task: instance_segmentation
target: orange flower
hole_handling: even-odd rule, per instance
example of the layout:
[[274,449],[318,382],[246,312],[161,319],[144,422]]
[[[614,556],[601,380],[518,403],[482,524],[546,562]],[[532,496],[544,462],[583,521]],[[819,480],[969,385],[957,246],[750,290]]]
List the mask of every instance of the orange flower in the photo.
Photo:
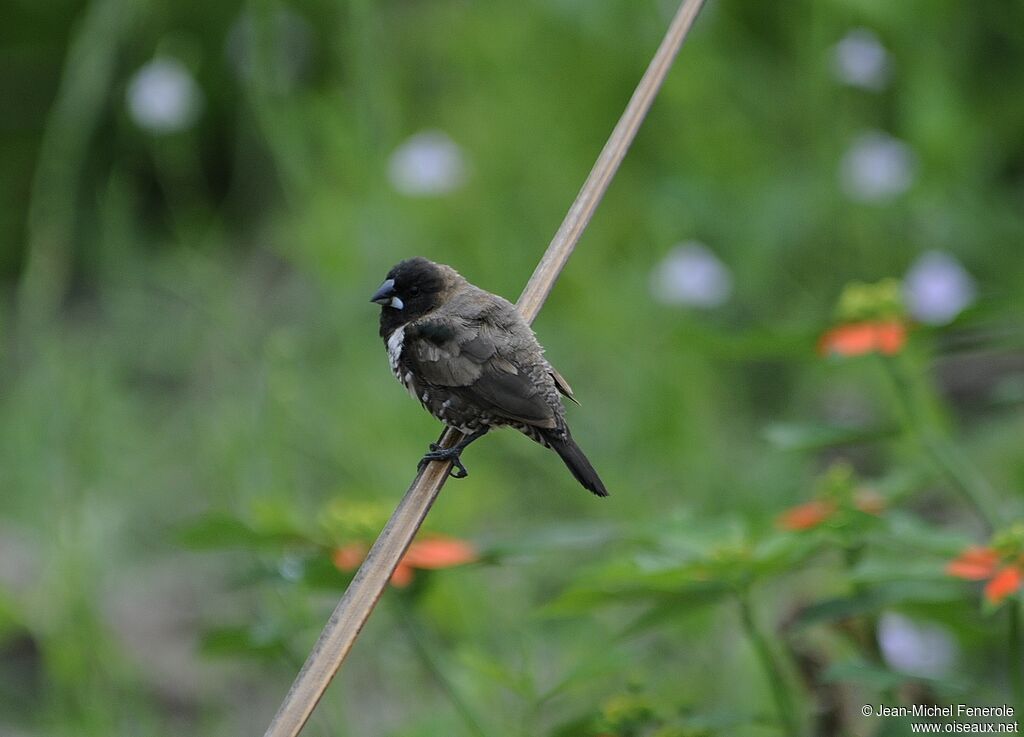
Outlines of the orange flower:
[[976,581],[985,580],[991,578],[995,575],[998,563],[998,556],[995,550],[985,547],[973,546],[968,548],[958,557],[946,565],[946,572],[951,576]]
[[782,528],[795,531],[810,529],[822,524],[837,511],[836,503],[819,500],[814,500],[789,509],[779,516],[777,523]]
[[971,546],[947,565],[946,572],[952,576],[973,581],[987,581],[984,590],[984,596],[990,604],[997,605],[1021,589],[1024,579],[1021,567],[1024,562],[1019,558],[1007,565],[996,550],[990,547]]
[[900,320],[885,320],[883,321],[866,321],[842,324],[826,332],[819,341],[818,350],[824,356],[836,355],[846,357],[860,356],[871,353],[880,353],[884,355],[894,355],[902,349],[906,341],[906,325]]
[[346,571],[351,571],[356,569],[361,563],[365,557],[367,550],[365,545],[358,543],[354,543],[335,549],[332,555],[332,560],[334,564],[339,570]]
[[453,538],[435,536],[412,543],[403,559],[403,563],[415,568],[424,569],[440,569],[477,561],[478,556],[472,545],[465,541]]
[[[451,567],[476,561],[479,557],[474,547],[468,542],[450,537],[432,536],[412,543],[392,574],[391,584],[399,588],[407,586],[414,579],[414,569],[431,570]],[[335,550],[332,555],[333,564],[341,570],[347,572],[355,570],[365,558],[368,548],[360,543],[353,543]]]
[[987,600],[993,605],[998,604],[1020,589],[1024,578],[1019,568],[1015,566],[1006,566],[999,571],[988,583],[985,587],[984,594]]
[[391,577],[390,581],[392,585],[398,588],[403,588],[409,585],[412,581],[414,577],[414,572],[412,567],[407,565],[401,561],[396,567]]

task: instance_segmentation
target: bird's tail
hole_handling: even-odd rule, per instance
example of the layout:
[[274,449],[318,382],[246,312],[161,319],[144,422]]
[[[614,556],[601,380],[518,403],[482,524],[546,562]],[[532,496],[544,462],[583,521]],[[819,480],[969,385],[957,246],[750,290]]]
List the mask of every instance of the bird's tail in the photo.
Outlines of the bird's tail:
[[543,437],[549,447],[556,451],[571,472],[581,485],[599,497],[605,497],[609,494],[598,474],[584,453],[572,438],[568,428],[564,428],[563,432],[553,430],[544,432]]

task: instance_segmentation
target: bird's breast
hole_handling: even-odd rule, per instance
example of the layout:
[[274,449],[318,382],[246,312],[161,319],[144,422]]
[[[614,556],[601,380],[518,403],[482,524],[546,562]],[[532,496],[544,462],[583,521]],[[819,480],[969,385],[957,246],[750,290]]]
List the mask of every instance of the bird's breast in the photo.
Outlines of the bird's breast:
[[389,365],[393,374],[414,398],[422,402],[418,386],[412,373],[402,365],[401,358],[404,346],[404,325],[394,330],[387,340],[387,350]]
[[402,380],[400,364],[401,355],[404,345],[404,326],[401,326],[392,332],[388,338],[386,344],[389,363],[392,372],[400,381]]

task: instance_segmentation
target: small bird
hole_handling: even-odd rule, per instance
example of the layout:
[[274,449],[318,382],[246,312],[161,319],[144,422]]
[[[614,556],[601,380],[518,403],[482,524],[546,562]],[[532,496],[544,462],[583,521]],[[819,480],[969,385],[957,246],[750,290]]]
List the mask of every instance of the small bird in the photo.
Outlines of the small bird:
[[472,285],[453,268],[419,257],[403,260],[388,272],[387,277],[370,300],[381,305],[380,334],[386,345],[391,370],[408,391],[435,417],[466,436],[449,450],[432,443],[419,465],[434,461],[451,461],[456,479],[469,475],[459,456],[468,445],[495,427],[510,426],[557,453],[582,486],[601,497],[609,495],[593,466],[571,436],[560,394],[575,402],[570,386],[545,358],[534,333],[514,305],[503,298]]

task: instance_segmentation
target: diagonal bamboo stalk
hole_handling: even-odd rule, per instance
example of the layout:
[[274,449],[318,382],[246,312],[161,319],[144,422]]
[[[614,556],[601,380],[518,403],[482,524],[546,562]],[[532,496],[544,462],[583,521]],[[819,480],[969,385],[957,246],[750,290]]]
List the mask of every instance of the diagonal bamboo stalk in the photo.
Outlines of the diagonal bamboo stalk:
[[[431,462],[418,474],[381,533],[325,626],[319,638],[266,732],[264,737],[296,737],[302,729],[327,687],[346,657],[386,586],[392,574],[428,513],[448,475],[451,462]],[[535,319],[590,220],[635,136],[702,5],[704,0],[683,0],[652,60],[579,193],[518,300],[517,307],[530,324]],[[463,436],[450,428],[441,435],[441,447],[451,447]]]

